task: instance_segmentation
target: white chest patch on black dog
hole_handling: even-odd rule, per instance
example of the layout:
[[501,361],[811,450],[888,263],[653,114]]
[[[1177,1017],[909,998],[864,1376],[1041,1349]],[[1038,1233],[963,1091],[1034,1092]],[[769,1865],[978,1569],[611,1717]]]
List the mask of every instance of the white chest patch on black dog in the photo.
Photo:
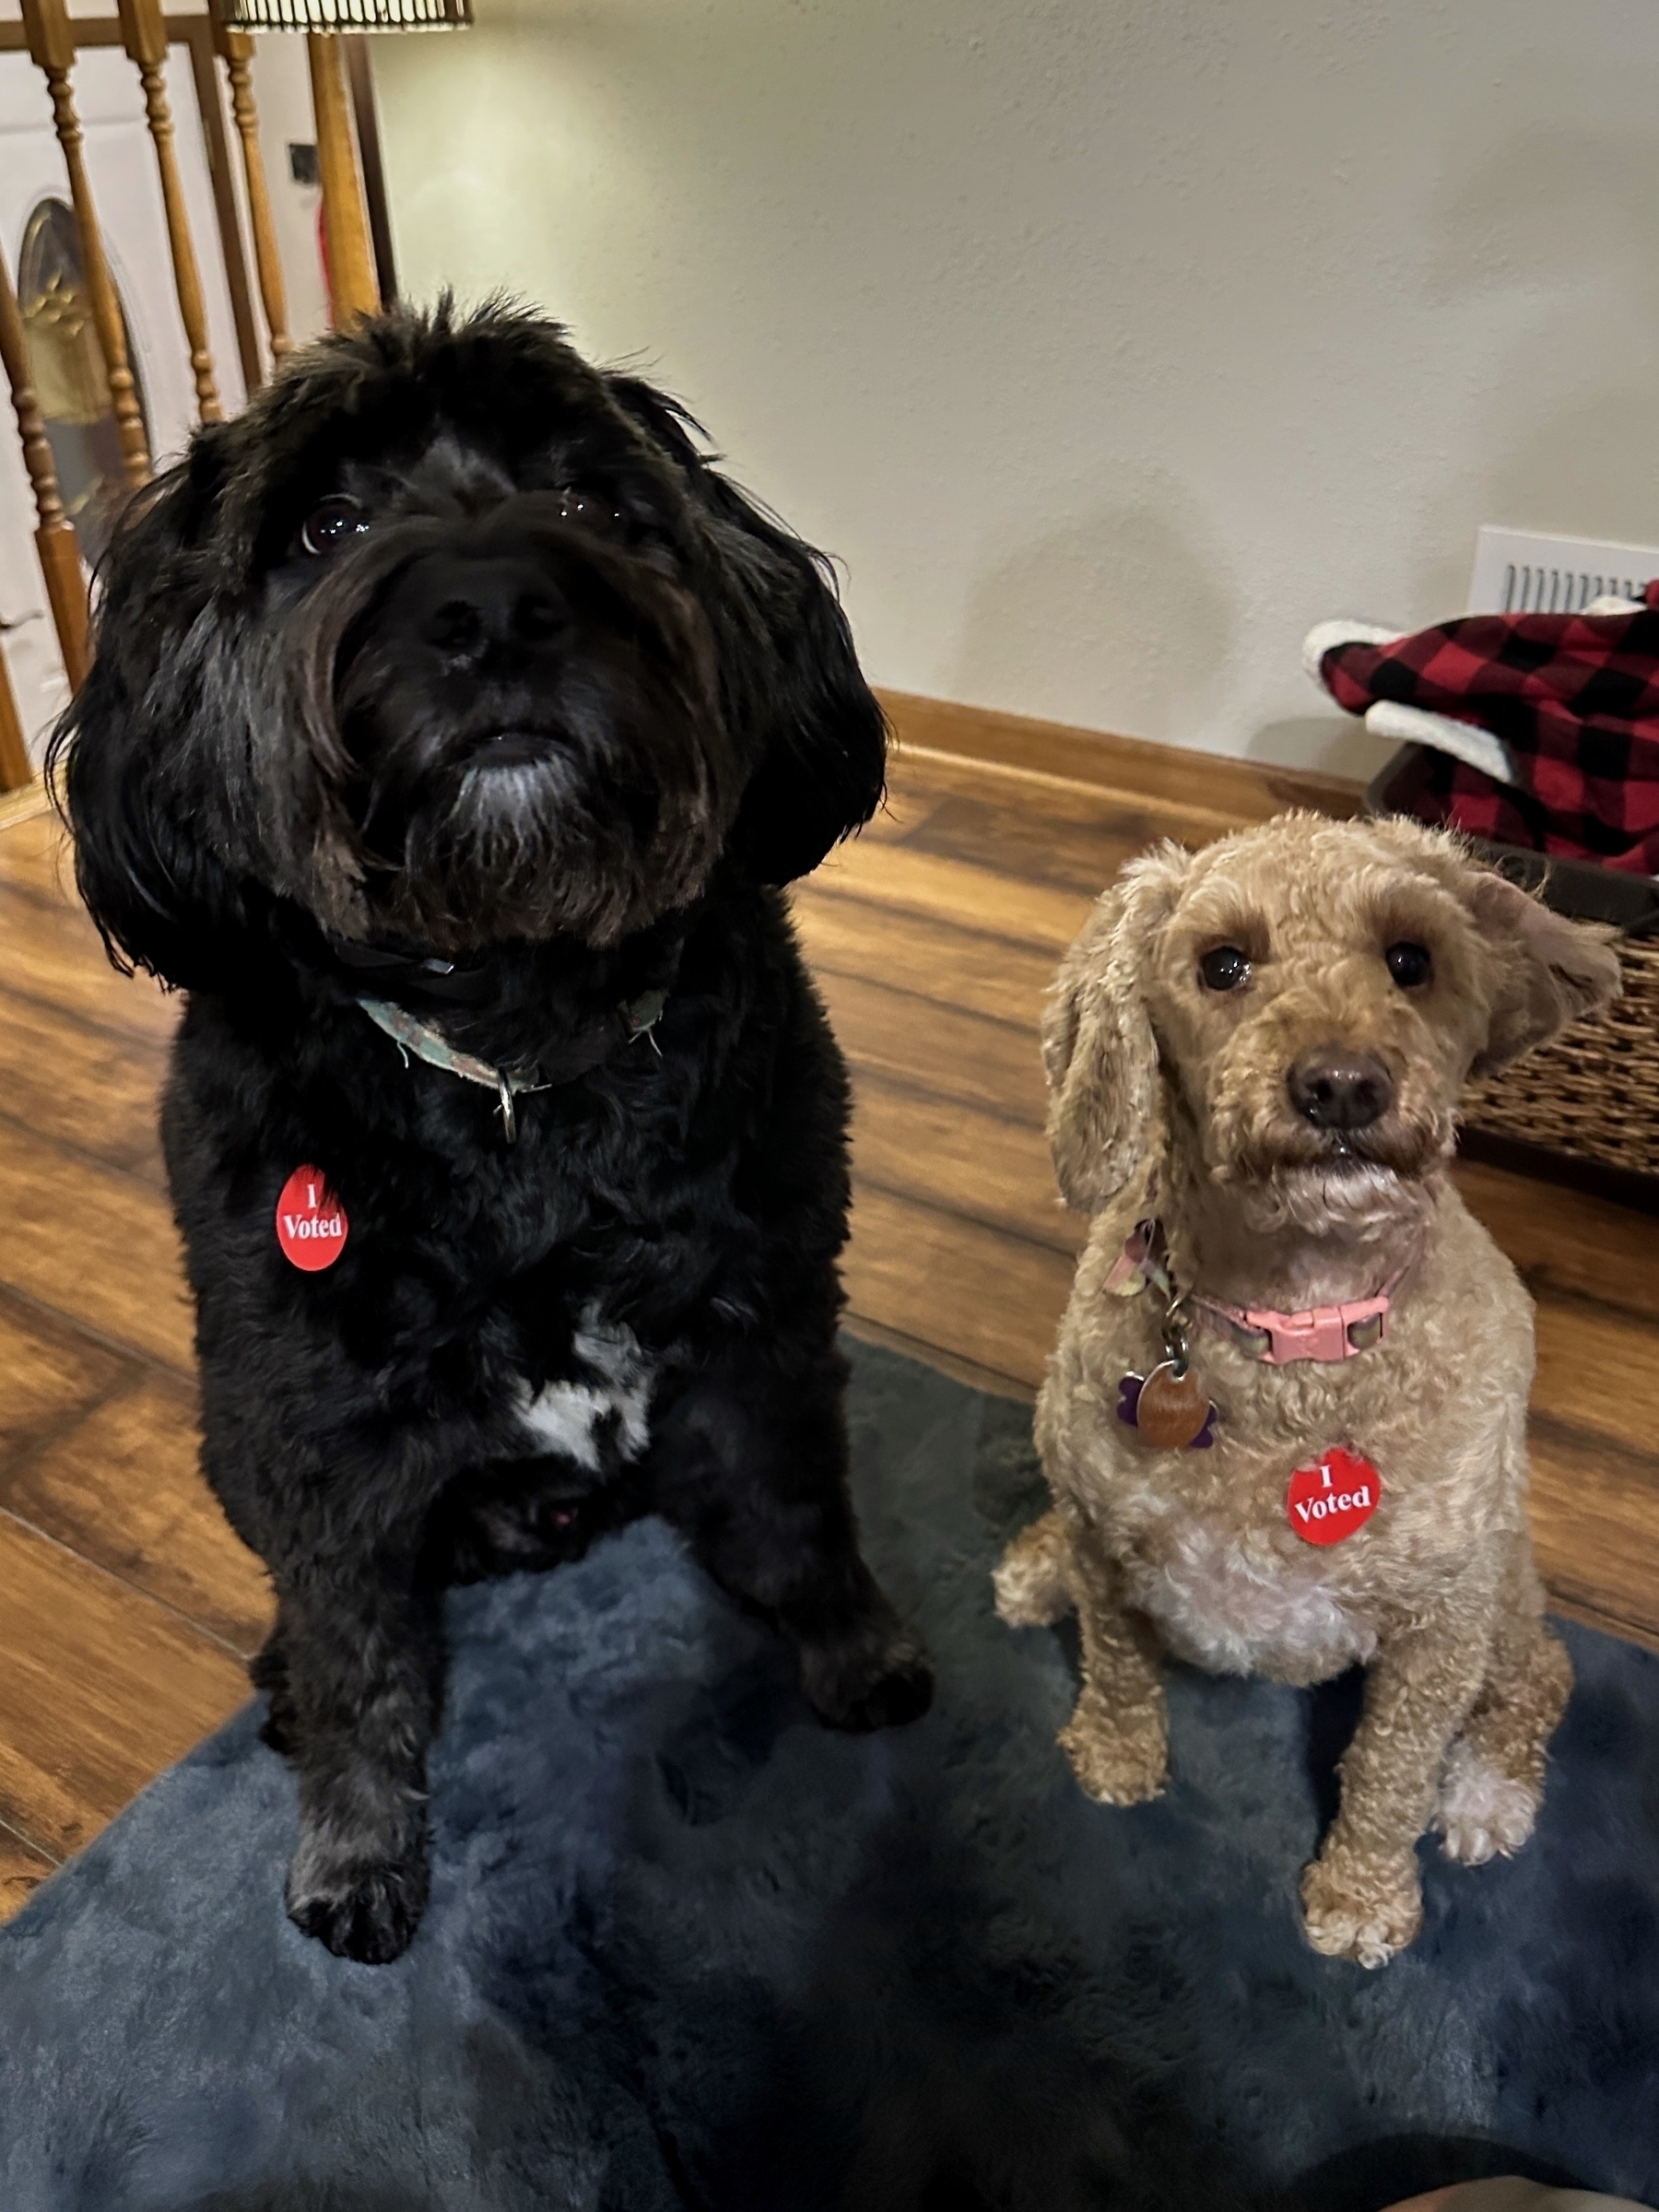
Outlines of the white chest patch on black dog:
[[588,1471],[599,1474],[618,1462],[631,1463],[642,1454],[649,1441],[649,1413],[653,1374],[633,1333],[625,1326],[607,1323],[590,1310],[573,1338],[573,1350],[585,1373],[548,1384],[532,1395],[526,1387],[518,1411],[536,1452],[559,1453]]

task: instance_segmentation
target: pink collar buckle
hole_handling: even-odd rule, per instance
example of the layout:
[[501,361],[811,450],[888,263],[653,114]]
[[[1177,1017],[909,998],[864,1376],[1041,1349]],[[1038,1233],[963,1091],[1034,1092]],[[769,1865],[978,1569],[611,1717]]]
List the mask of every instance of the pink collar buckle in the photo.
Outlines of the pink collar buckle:
[[1200,1301],[1205,1309],[1253,1337],[1265,1335],[1265,1346],[1259,1349],[1250,1345],[1254,1356],[1265,1364],[1283,1365],[1306,1360],[1328,1363],[1347,1359],[1384,1340],[1392,1300],[1384,1293],[1369,1299],[1288,1314],[1272,1310],[1230,1308],[1209,1300]]

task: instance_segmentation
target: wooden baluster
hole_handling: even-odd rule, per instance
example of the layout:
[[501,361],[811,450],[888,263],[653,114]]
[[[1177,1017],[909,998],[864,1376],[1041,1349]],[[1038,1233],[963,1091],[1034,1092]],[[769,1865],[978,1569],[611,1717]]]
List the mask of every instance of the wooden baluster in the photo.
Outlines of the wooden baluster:
[[335,324],[342,327],[360,316],[379,312],[381,300],[373,265],[366,209],[352,136],[338,34],[312,32],[307,35]]
[[75,57],[74,35],[64,0],[21,0],[25,31],[30,56],[45,76],[53,109],[54,127],[65,158],[90,306],[103,359],[124,471],[133,486],[144,485],[151,475],[146,436],[127,353],[121,310],[107,261],[83,156],[82,133],[69,82]]
[[88,594],[76,534],[64,508],[52,452],[33,383],[33,373],[18,302],[9,272],[0,257],[0,358],[7,378],[38,519],[35,542],[65,672],[72,688],[79,688],[88,665]]
[[33,782],[34,771],[29,759],[24,730],[5,653],[0,649],[0,792],[20,789]]
[[177,161],[174,127],[165,81],[168,40],[159,0],[117,0],[123,42],[137,71],[145,98],[148,130],[156,151],[180,313],[187,340],[200,419],[205,423],[223,420],[209,344],[202,288]]
[[257,273],[274,362],[292,350],[293,342],[288,332],[285,283],[271,209],[260,141],[257,108],[252,86],[253,41],[250,35],[222,24],[216,10],[210,16],[215,48],[225,64],[229,87],[232,115],[240,139]]

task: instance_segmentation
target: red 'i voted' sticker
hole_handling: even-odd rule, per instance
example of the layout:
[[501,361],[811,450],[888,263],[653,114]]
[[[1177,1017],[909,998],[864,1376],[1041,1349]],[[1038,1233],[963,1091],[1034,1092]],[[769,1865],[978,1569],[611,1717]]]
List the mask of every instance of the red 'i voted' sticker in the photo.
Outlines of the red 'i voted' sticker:
[[296,1168],[284,1185],[276,1208],[276,1231],[280,1249],[289,1262],[305,1272],[318,1271],[331,1266],[341,1255],[348,1234],[348,1220],[344,1209],[329,1190],[320,1171],[309,1164]]
[[1383,1486],[1376,1468],[1365,1458],[1338,1446],[1293,1472],[1287,1489],[1286,1509],[1290,1526],[1299,1537],[1318,1547],[1337,1544],[1359,1530],[1377,1510]]

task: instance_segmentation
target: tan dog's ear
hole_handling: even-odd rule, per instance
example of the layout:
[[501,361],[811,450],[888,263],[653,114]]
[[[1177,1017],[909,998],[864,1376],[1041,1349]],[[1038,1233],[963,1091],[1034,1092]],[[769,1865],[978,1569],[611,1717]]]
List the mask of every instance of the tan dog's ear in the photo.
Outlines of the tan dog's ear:
[[1600,924],[1575,922],[1558,913],[1493,870],[1474,873],[1464,896],[1500,964],[1500,982],[1490,1014],[1486,1042],[1477,1053],[1470,1071],[1475,1077],[1490,1075],[1619,994],[1621,983],[1614,931]]
[[1050,1096],[1047,1133],[1059,1187],[1069,1208],[1086,1214],[1097,1212],[1127,1183],[1144,1156],[1157,1105],[1157,1048],[1139,979],[1148,936],[1173,907],[1191,856],[1168,843],[1126,867],[1117,885],[1102,895],[1065,958],[1044,1002],[1041,1041]]

